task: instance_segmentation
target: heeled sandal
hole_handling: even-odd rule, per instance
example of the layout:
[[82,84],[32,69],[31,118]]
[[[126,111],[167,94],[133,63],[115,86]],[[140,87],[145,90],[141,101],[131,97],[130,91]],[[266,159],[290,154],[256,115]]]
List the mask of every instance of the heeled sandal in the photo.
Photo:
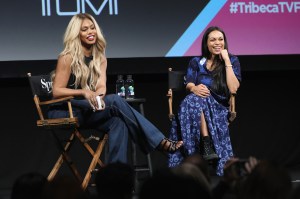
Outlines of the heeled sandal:
[[180,148],[183,146],[183,142],[181,141],[174,141],[167,138],[165,138],[160,142],[159,147],[159,149],[162,151],[170,153],[174,153]]

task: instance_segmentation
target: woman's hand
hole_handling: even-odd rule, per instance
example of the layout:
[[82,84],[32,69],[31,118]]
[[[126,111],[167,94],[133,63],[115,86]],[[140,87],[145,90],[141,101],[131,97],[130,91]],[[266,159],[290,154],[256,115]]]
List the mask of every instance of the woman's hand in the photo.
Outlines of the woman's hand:
[[229,61],[230,61],[229,56],[227,49],[223,49],[222,51],[221,49],[220,58],[220,59],[226,61],[224,62]]
[[200,84],[196,86],[193,86],[190,91],[194,93],[194,94],[199,96],[202,97],[206,97],[210,96],[210,92],[208,88],[204,84]]
[[96,98],[98,95],[97,96],[96,92],[88,90],[84,90],[83,95],[85,99],[87,99],[91,106],[94,110],[99,110],[99,108],[98,103]]

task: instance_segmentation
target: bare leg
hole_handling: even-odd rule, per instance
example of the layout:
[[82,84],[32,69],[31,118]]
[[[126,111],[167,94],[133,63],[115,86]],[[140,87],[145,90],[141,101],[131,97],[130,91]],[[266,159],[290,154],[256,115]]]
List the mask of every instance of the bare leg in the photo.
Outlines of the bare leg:
[[209,136],[208,131],[208,130],[205,118],[203,112],[201,114],[201,134],[204,138],[204,136]]

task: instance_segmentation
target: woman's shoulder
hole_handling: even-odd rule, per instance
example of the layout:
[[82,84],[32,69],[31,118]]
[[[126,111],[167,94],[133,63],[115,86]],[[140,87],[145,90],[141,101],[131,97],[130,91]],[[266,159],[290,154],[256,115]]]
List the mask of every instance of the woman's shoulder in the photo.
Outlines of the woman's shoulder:
[[238,60],[238,56],[234,55],[236,54],[231,54],[230,52],[229,56],[231,61]]
[[100,56],[101,62],[107,62],[107,58],[105,54],[101,54]]
[[203,58],[199,56],[194,56],[196,57],[192,57],[189,62],[191,64],[196,65],[201,64],[199,63],[203,61],[201,61]]
[[199,66],[203,66],[206,61],[206,58],[204,57],[196,56],[194,57],[193,57],[190,59],[189,66],[193,68],[198,69]]
[[69,54],[60,54],[58,57],[58,61],[71,62],[72,60],[72,56]]
[[195,57],[191,57],[190,62],[199,62],[200,61],[202,57],[198,56],[193,56]]
[[57,66],[56,67],[61,69],[65,69],[70,67],[72,62],[72,60],[71,56],[66,54],[67,55],[59,55],[57,63]]

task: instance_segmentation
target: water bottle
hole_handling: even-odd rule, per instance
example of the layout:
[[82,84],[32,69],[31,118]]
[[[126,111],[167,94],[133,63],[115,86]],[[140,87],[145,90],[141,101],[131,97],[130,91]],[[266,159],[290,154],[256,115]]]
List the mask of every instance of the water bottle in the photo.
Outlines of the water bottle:
[[121,97],[125,98],[125,89],[124,84],[123,75],[119,75],[117,76],[116,85],[116,94]]
[[125,82],[125,87],[126,99],[134,99],[135,95],[134,90],[134,82],[132,78],[132,75],[127,75],[127,78]]

